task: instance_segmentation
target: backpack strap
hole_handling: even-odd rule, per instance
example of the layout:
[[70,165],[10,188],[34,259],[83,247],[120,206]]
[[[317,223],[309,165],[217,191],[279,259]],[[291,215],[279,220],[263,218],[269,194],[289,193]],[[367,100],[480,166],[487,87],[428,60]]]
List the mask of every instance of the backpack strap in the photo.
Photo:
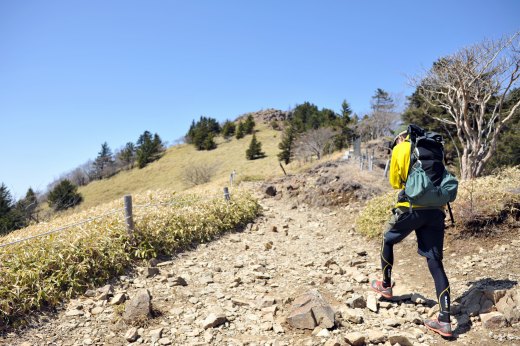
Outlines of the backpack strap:
[[[408,166],[408,172],[406,176],[405,186],[408,180],[408,176],[410,176],[410,171],[411,173],[414,164],[414,160],[413,160],[415,148],[415,138],[412,138],[412,136],[410,133],[410,162]],[[408,199],[409,210],[407,210],[411,213],[413,210],[412,206],[412,202],[409,197],[405,194],[407,201]]]

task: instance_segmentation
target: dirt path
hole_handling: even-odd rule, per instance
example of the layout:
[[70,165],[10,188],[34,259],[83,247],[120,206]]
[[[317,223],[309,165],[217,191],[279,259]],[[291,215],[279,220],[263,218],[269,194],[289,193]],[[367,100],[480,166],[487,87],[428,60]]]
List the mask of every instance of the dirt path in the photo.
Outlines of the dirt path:
[[[346,334],[357,331],[366,336],[367,342],[389,344],[388,337],[395,334],[404,337],[413,345],[505,345],[520,345],[520,332],[511,328],[495,332],[493,337],[476,321],[453,321],[465,325],[456,329],[456,339],[449,342],[425,330],[420,321],[436,311],[427,302],[404,300],[392,302],[380,301],[377,313],[365,308],[357,309],[363,323],[353,323],[340,316],[338,327],[319,334],[292,329],[285,322],[292,299],[311,289],[319,290],[336,311],[345,313],[346,303],[359,295],[365,300],[372,294],[367,287],[368,279],[379,277],[379,240],[367,240],[353,230],[354,215],[341,208],[313,208],[302,205],[295,207],[286,201],[259,195],[265,214],[243,232],[228,234],[208,244],[199,245],[194,249],[159,265],[159,275],[147,278],[145,267],[113,283],[114,294],[123,293],[131,298],[145,287],[151,294],[155,317],[139,325],[137,341],[130,343],[124,339],[131,328],[121,320],[122,305],[112,305],[103,299],[82,297],[67,304],[54,315],[40,316],[33,326],[20,334],[13,333],[0,340],[1,345],[295,345],[342,345]],[[517,284],[520,263],[516,248],[518,243],[499,244],[492,248],[479,250],[480,244],[471,251],[458,242],[448,244],[445,263],[454,298],[464,295],[472,281],[484,283],[486,279]],[[424,260],[415,253],[415,239],[411,237],[397,247],[394,276],[397,294],[404,295],[416,292],[431,300],[435,297],[433,285]],[[226,316],[227,321],[219,327],[204,329],[203,322],[214,310]],[[188,286],[178,286],[172,282],[178,277],[185,279]]]

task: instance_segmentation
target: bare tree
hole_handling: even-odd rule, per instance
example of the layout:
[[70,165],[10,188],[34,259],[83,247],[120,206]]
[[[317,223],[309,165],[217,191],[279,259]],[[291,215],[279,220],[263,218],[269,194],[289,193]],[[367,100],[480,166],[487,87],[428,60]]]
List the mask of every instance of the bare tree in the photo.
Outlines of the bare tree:
[[520,75],[520,31],[510,37],[494,41],[486,41],[463,49],[450,56],[441,59],[423,76],[412,80],[419,93],[430,105],[443,107],[447,112],[447,117],[434,117],[437,121],[455,126],[456,130],[456,137],[462,149],[460,160],[460,171],[463,179],[471,179],[481,175],[486,164],[492,157],[496,150],[498,138],[506,123],[519,115],[520,100],[510,107],[504,107],[508,94],[515,86]]
[[186,167],[182,173],[181,179],[185,183],[190,186],[194,186],[202,184],[209,182],[216,172],[218,166],[205,163],[201,163],[197,164],[193,163]]
[[323,153],[326,146],[337,133],[330,128],[324,127],[316,129],[307,131],[300,136],[296,142],[294,151],[296,157],[305,161],[314,156],[320,159]]

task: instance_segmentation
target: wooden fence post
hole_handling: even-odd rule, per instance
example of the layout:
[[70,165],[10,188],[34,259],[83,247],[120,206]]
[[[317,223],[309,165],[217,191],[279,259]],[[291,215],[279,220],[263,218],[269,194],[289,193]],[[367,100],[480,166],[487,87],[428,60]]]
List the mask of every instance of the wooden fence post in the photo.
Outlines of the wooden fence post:
[[133,240],[134,223],[133,219],[132,204],[132,196],[130,195],[125,195],[124,198],[125,218],[126,223],[127,227],[127,230],[131,240]]
[[390,161],[389,159],[386,161],[384,173],[384,177],[387,177],[388,171]]
[[230,200],[230,196],[228,187],[224,187],[224,197],[226,201],[229,201]]

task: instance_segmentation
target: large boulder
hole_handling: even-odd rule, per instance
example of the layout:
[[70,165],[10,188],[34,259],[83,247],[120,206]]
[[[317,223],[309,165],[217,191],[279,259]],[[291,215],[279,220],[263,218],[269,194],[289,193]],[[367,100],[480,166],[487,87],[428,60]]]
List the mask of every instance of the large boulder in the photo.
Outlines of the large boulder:
[[480,316],[482,323],[483,326],[488,329],[496,329],[504,327],[508,326],[507,325],[507,321],[505,317],[502,313],[498,312],[494,311],[496,312],[492,312],[481,314]]
[[123,320],[130,323],[143,321],[148,319],[152,317],[151,297],[149,292],[147,289],[143,289],[138,291],[136,295],[127,302],[123,316]]
[[498,302],[496,305],[496,309],[501,313],[502,313],[509,324],[514,324],[520,321],[520,289],[515,290],[511,290],[507,291],[504,295]]
[[306,293],[300,296],[294,301],[288,317],[287,316],[287,321],[293,328],[302,329],[308,329],[312,330],[319,325],[323,328],[332,328],[335,324],[335,314],[331,306],[326,302],[318,291],[314,290]]

